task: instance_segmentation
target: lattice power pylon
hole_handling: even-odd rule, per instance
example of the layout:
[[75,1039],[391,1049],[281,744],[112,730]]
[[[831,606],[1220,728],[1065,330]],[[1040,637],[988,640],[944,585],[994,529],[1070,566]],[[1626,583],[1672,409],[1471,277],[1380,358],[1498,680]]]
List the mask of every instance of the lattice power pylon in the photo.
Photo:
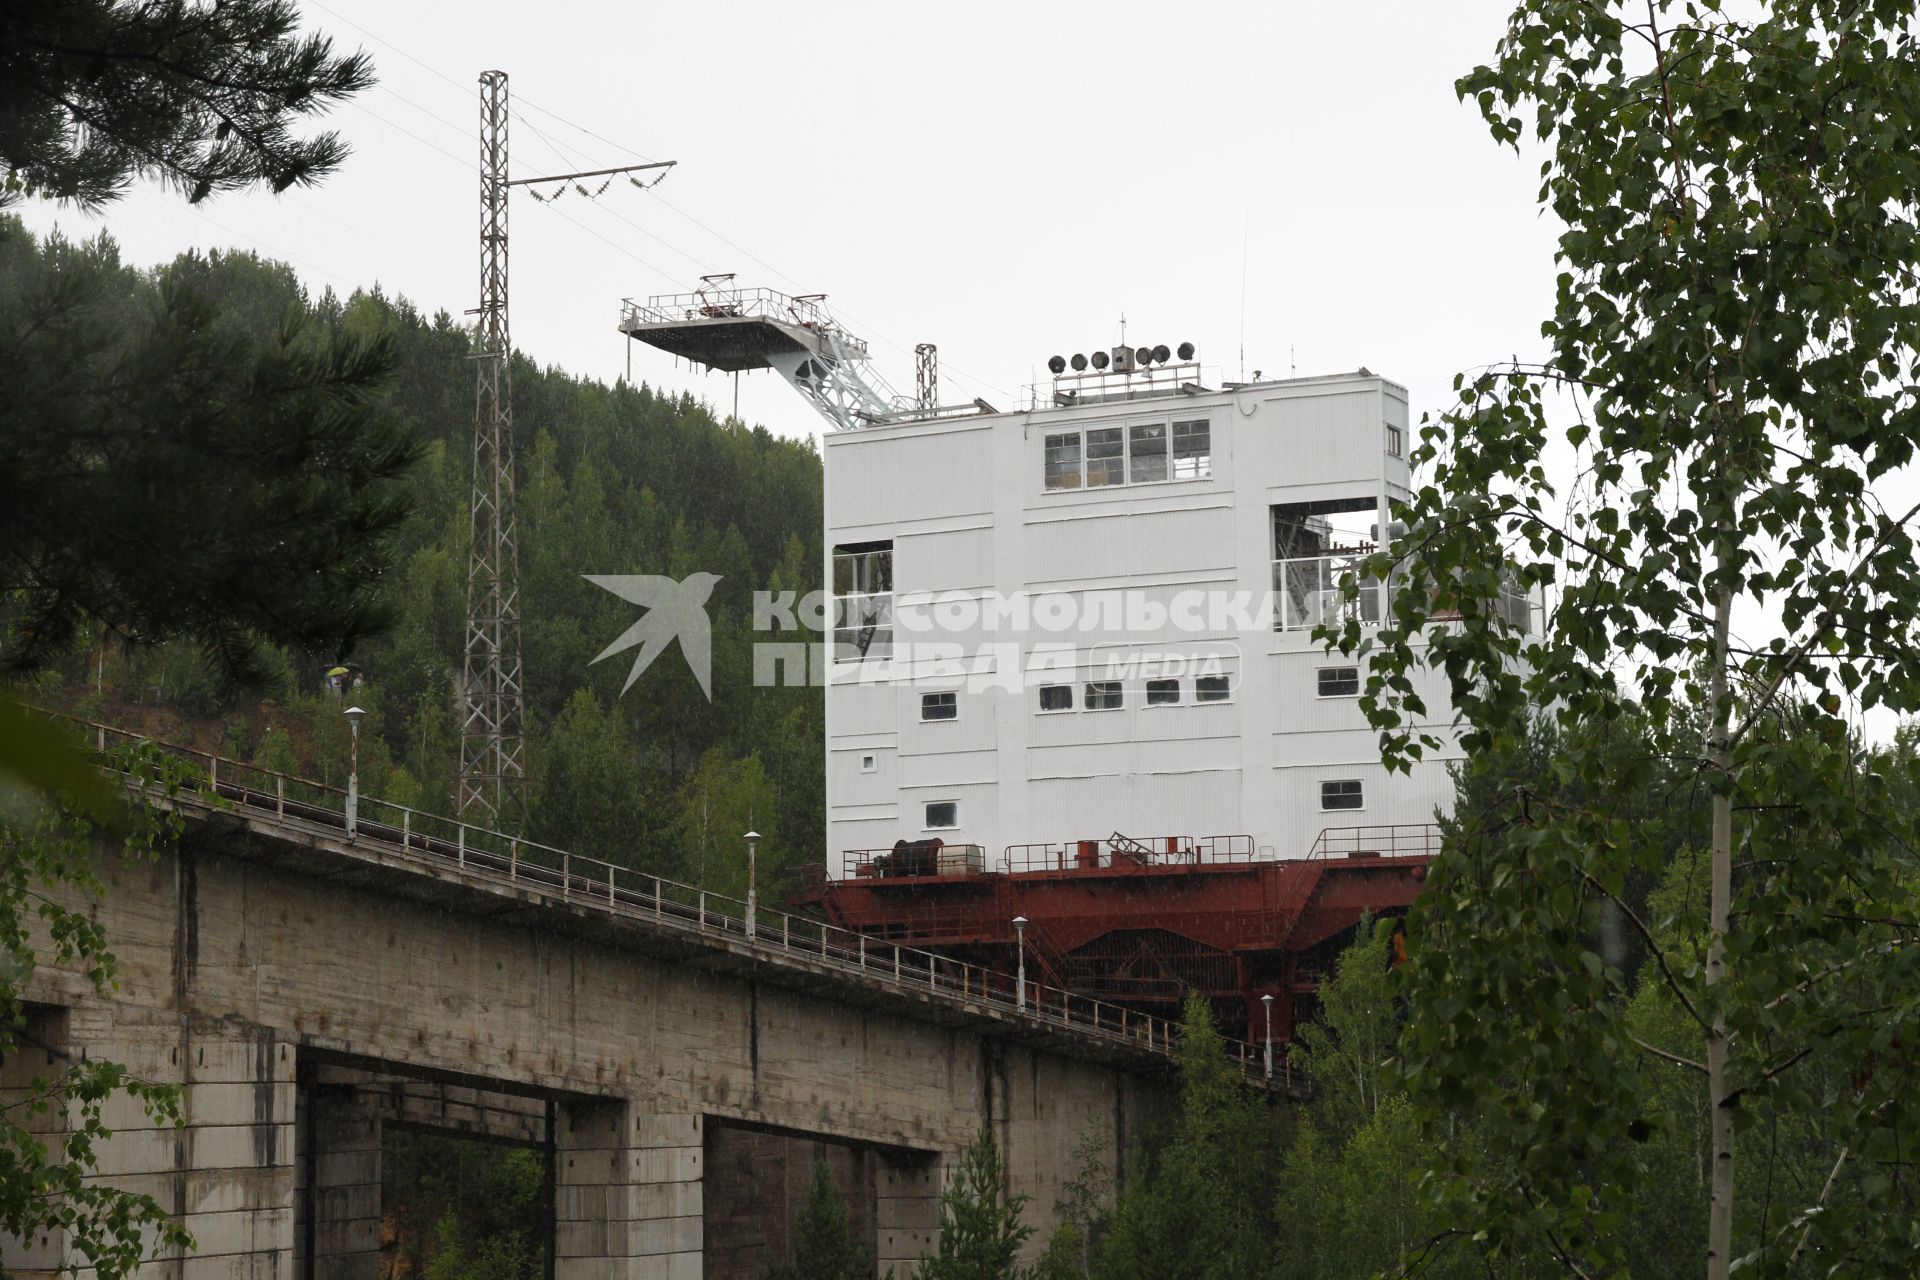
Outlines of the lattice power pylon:
[[601,191],[618,176],[648,170],[668,170],[675,162],[648,162],[582,172],[510,180],[508,176],[508,76],[492,69],[480,75],[481,296],[475,329],[476,394],[466,632],[462,685],[463,715],[458,801],[461,815],[494,822],[521,817],[525,803],[524,684],[521,647],[508,306],[508,198],[511,187],[558,183],[551,200],[569,183],[588,199],[598,195],[579,185],[581,179],[605,178]]
[[508,77],[495,69],[481,74],[481,297],[475,329],[476,388],[466,635],[463,680],[464,711],[458,800],[462,815],[496,820],[517,814],[525,799],[524,706],[513,452],[508,301]]

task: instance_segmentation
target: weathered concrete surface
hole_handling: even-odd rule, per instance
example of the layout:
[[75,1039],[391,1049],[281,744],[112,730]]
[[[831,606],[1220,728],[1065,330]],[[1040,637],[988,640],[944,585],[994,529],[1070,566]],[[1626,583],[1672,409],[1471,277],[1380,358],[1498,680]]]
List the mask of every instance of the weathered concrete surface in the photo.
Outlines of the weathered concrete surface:
[[[191,822],[180,851],[136,866],[102,855],[107,892],[95,908],[119,958],[119,991],[101,1000],[77,973],[38,972],[30,997],[61,1013],[67,1051],[122,1059],[150,1078],[184,1085],[186,1128],[157,1131],[130,1114],[101,1162],[113,1182],[150,1191],[200,1238],[197,1254],[157,1265],[179,1280],[362,1280],[377,1239],[377,1123],[332,1105],[311,1064],[364,1065],[455,1086],[498,1090],[556,1102],[556,1280],[702,1276],[707,1221],[737,1220],[740,1206],[717,1207],[705,1168],[712,1122],[744,1123],[869,1151],[872,1229],[882,1262],[918,1258],[929,1246],[942,1166],[986,1124],[992,1127],[1043,1240],[1082,1133],[1097,1133],[1112,1165],[1129,1129],[1165,1102],[1167,1079],[1146,1060],[1077,1061],[1043,1033],[891,995],[830,974],[812,979],[731,953],[711,953],[527,900],[348,857],[319,837],[304,843],[262,836],[256,825],[218,818]],[[792,1178],[777,1193],[753,1191],[762,1212],[788,1212]]]

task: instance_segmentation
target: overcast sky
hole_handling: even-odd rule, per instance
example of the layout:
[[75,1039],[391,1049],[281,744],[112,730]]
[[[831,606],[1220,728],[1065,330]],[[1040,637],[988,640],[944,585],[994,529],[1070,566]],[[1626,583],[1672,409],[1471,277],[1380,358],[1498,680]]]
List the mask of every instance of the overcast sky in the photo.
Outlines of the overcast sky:
[[[291,262],[314,290],[373,285],[458,316],[477,303],[477,74],[507,70],[515,107],[510,149],[514,177],[605,167],[643,157],[680,162],[652,193],[617,184],[595,202],[573,195],[547,207],[516,191],[511,216],[511,324],[516,345],[540,362],[609,380],[626,370],[626,341],[614,329],[621,299],[688,289],[703,272],[737,271],[740,284],[822,293],[896,387],[912,390],[914,343],[939,344],[945,399],[1017,404],[1051,356],[1113,344],[1124,313],[1131,345],[1195,341],[1206,364],[1247,372],[1318,374],[1366,366],[1408,385],[1418,412],[1442,406],[1455,371],[1539,349],[1538,326],[1551,305],[1553,225],[1535,211],[1537,164],[1494,146],[1451,82],[1492,51],[1506,3],[1242,4],[564,3],[439,5],[300,0],[307,23],[373,55],[381,84],[328,118],[354,147],[346,166],[319,188],[281,195],[225,196],[193,210],[178,196],[142,185],[99,220],[44,204],[22,209],[35,229],[112,230],[132,262],[159,262],[188,247],[246,246]],[[786,434],[818,432],[821,422],[773,373],[742,379],[741,416]],[[636,345],[632,375],[731,407],[732,383]]]

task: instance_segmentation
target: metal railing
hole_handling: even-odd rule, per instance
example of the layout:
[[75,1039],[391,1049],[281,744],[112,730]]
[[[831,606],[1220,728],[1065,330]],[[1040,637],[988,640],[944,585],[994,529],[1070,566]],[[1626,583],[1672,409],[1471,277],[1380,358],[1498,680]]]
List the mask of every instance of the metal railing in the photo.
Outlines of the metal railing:
[[1350,600],[1344,596],[1346,580],[1355,576],[1375,550],[1369,547],[1306,557],[1277,559],[1273,563],[1274,629],[1279,631],[1302,630],[1353,620],[1375,625],[1381,620],[1382,596],[1380,579],[1370,576],[1361,577],[1358,594]]
[[1436,824],[1429,823],[1365,826],[1322,829],[1308,855],[1309,860],[1338,857],[1379,857],[1436,856],[1441,852],[1442,836]]
[[1218,835],[1196,838],[1184,836],[1128,837],[1117,833],[1105,839],[1011,845],[1003,852],[1003,870],[1013,872],[1191,866],[1256,860],[1256,849],[1249,835]]
[[[203,776],[184,781],[180,791],[247,815],[340,832],[357,848],[376,848],[425,869],[456,871],[477,881],[514,886],[553,903],[600,912],[740,947],[771,960],[822,967],[916,996],[930,996],[964,1008],[1012,1015],[1029,1026],[1064,1030],[1096,1041],[1172,1057],[1179,1043],[1179,1023],[1029,980],[1022,989],[1013,976],[919,949],[895,945],[813,919],[763,907],[752,913],[740,899],[372,797],[358,795],[350,813],[347,791],[97,722],[48,713],[83,729],[110,768],[109,748],[120,744],[151,747],[192,764]],[[1226,1041],[1227,1051],[1251,1081],[1263,1078],[1261,1047],[1241,1041]]]

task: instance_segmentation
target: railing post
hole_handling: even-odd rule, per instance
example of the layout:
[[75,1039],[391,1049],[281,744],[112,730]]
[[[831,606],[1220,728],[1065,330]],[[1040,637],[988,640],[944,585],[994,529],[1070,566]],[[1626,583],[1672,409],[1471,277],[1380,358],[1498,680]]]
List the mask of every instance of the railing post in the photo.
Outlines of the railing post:
[[699,926],[703,931],[706,926],[707,904],[707,895],[704,889],[699,892],[698,900]]
[[614,905],[616,900],[615,869],[614,864],[607,864],[607,880],[610,906]]
[[285,814],[285,775],[276,775],[276,812],[277,816],[284,818]]
[[655,914],[658,919],[662,914],[662,890],[660,876],[654,875],[654,892],[653,897]]
[[457,823],[457,865],[464,869],[466,858],[466,833],[467,829],[465,823]]
[[411,848],[411,809],[402,809],[402,825],[403,847]]
[[860,933],[858,947],[858,962],[859,966],[863,971],[866,966],[866,936]]
[[570,851],[562,851],[562,893],[563,901],[570,899],[571,876],[570,865]]
[[518,845],[517,840],[510,840],[510,880],[517,880],[517,857]]
[[791,916],[783,913],[782,920],[783,924],[782,935],[782,945],[783,949],[790,949],[790,936]]
[[209,786],[211,791],[217,793],[219,784],[218,775],[219,756],[209,755]]
[[893,946],[894,970],[894,979],[897,983],[901,977],[901,957],[900,948],[897,944]]

